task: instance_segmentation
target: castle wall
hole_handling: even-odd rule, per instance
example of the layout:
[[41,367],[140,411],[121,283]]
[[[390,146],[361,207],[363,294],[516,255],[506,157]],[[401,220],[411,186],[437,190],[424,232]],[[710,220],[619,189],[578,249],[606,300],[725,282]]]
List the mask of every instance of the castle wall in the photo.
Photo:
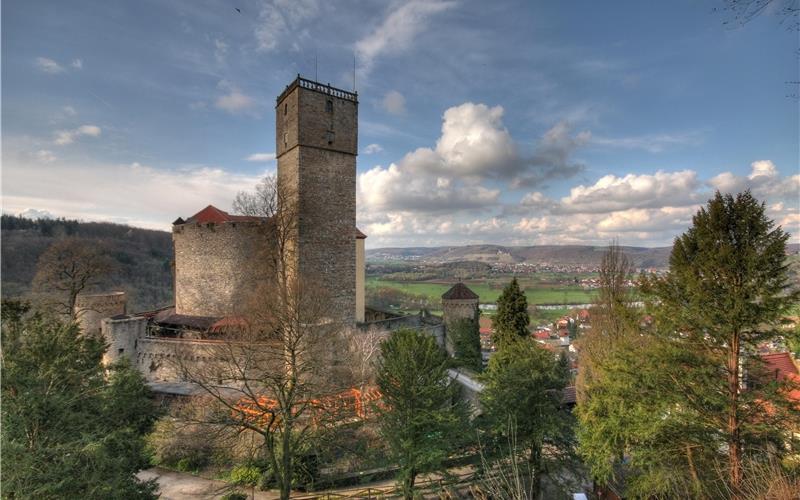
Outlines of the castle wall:
[[103,365],[108,365],[124,358],[129,360],[134,365],[136,365],[138,344],[144,337],[146,333],[147,323],[147,319],[143,317],[129,316],[106,318],[101,321],[101,330],[103,337],[109,345],[107,350],[103,357]]
[[267,270],[265,255],[268,251],[266,222],[229,222],[218,224],[186,224],[173,226],[173,237],[175,253],[175,288],[176,314],[222,317],[241,313],[256,300],[255,294],[258,290]]
[[126,310],[127,298],[125,292],[109,292],[111,293],[91,294],[81,294],[76,297],[75,310],[77,321],[83,333],[89,335],[99,335],[101,332],[101,321],[105,318],[125,314]]
[[356,286],[355,305],[356,305],[355,318],[356,322],[365,322],[365,240],[362,238],[356,238]]

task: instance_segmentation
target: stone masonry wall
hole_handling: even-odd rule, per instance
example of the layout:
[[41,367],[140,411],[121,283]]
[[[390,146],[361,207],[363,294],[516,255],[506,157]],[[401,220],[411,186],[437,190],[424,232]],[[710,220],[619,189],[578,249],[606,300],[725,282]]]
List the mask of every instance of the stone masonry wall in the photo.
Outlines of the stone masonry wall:
[[109,292],[111,293],[93,294],[81,294],[76,297],[75,311],[77,320],[80,327],[83,332],[88,335],[99,335],[101,332],[101,321],[102,319],[126,313],[127,298],[125,292]]
[[355,324],[356,291],[355,212],[357,133],[357,102],[296,86],[276,106],[276,119],[279,187],[289,195],[298,217],[296,240],[296,268],[303,287],[314,287],[332,302],[331,315],[346,324]]
[[173,226],[173,236],[175,255],[175,297],[177,314],[220,317],[241,314],[255,300],[254,296],[267,271],[265,256],[268,251],[267,233],[264,222],[229,222],[220,224],[188,224]]
[[103,357],[103,364],[108,365],[126,357],[132,364],[136,365],[138,344],[145,335],[147,326],[147,319],[143,317],[131,316],[102,319],[101,328],[103,337],[109,346]]

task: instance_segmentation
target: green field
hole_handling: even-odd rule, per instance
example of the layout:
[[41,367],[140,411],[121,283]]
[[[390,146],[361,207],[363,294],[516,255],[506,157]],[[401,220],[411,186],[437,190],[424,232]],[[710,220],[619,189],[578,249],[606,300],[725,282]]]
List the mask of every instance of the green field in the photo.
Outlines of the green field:
[[[579,304],[590,303],[594,297],[594,291],[583,290],[579,285],[555,285],[551,286],[531,284],[521,281],[521,285],[524,289],[529,304]],[[442,283],[385,281],[371,276],[367,281],[367,288],[387,287],[394,288],[410,294],[427,296],[431,302],[438,302],[442,296],[452,285]],[[506,282],[466,283],[473,291],[479,295],[481,303],[494,303],[502,292],[502,287]]]

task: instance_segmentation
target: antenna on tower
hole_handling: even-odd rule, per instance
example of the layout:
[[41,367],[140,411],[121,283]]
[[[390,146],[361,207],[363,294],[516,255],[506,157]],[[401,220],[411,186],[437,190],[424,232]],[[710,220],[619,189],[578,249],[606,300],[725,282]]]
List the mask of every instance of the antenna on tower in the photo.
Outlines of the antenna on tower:
[[354,52],[353,57],[353,91],[355,94],[356,90],[356,56]]
[[315,60],[314,58],[315,64],[315,79],[314,77],[315,82],[318,81],[319,81],[318,76],[318,63],[317,50],[315,47]]

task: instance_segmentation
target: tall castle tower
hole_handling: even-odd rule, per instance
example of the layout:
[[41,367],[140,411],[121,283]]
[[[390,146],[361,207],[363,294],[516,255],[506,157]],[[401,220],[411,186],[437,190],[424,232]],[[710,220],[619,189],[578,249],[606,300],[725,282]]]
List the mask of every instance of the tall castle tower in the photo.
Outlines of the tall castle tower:
[[356,307],[356,171],[358,112],[357,94],[305,79],[298,76],[277,99],[276,112],[276,150],[278,169],[278,188],[284,203],[296,219],[297,225],[291,239],[293,267],[305,291],[316,290],[333,304],[331,314],[348,325],[355,323]]

